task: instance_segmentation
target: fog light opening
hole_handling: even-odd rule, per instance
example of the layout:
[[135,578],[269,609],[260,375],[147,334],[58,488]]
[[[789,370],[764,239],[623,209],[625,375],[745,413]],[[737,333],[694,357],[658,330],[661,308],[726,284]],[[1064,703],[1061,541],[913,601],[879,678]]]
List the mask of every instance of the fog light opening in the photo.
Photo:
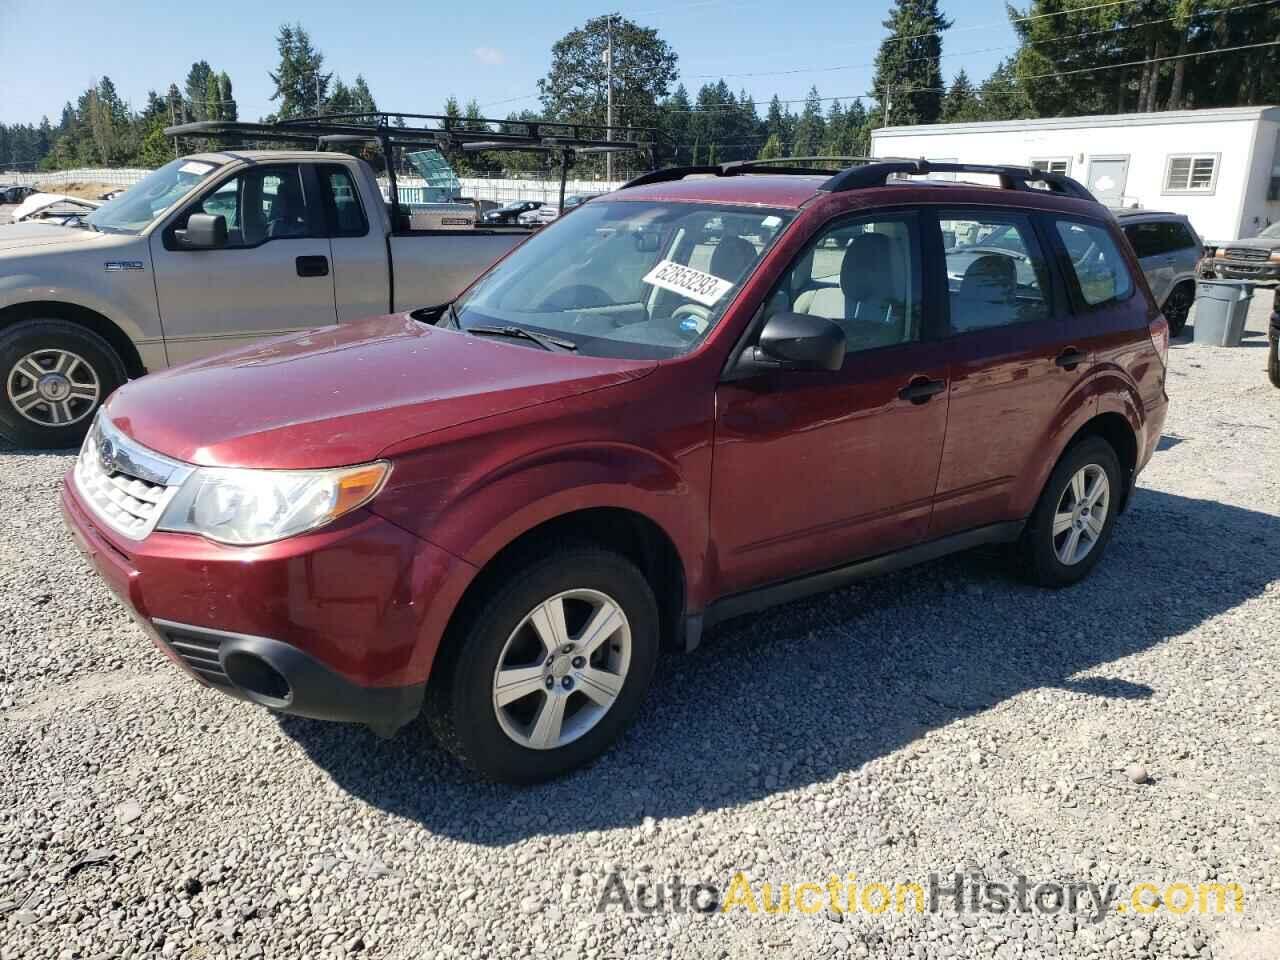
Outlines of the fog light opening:
[[233,650],[224,658],[223,667],[230,681],[256,702],[272,707],[286,707],[291,699],[291,689],[285,677],[267,661],[253,654]]

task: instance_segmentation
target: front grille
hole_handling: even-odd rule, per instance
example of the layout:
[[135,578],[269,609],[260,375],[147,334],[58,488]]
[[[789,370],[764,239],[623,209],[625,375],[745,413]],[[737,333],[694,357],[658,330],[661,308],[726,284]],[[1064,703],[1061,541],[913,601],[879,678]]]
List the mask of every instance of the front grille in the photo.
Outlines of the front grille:
[[153,453],[117,431],[101,414],[86,437],[75,467],[74,476],[77,488],[96,516],[115,531],[132,540],[142,540],[153,530],[170,501],[192,469],[188,466]]
[[234,690],[232,683],[220,664],[218,656],[222,640],[216,634],[184,629],[177,625],[156,623],[156,627],[165,643],[182,661],[187,666],[210,684]]
[[1268,260],[1270,256],[1270,251],[1265,249],[1251,248],[1226,248],[1225,253],[1228,259],[1256,262],[1263,262]]

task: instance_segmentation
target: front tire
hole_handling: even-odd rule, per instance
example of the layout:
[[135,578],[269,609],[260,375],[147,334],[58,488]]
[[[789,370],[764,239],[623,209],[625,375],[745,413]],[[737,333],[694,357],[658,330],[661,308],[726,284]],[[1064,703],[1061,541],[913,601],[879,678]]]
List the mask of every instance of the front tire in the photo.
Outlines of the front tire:
[[81,442],[100,404],[128,378],[119,356],[101,336],[77,324],[57,319],[39,319],[20,322],[0,333],[0,436],[19,446],[44,449],[75,447]]
[[1124,478],[1117,456],[1109,443],[1100,437],[1090,436],[1069,448],[1054,468],[1022,537],[1018,551],[1023,572],[1032,582],[1055,588],[1074,584],[1086,577],[1100,560],[1112,533],[1123,491]]
[[653,675],[659,647],[659,614],[654,594],[641,572],[620,554],[584,544],[532,555],[526,563],[510,566],[471,607],[434,668],[426,706],[428,722],[438,741],[465,765],[492,780],[511,783],[533,783],[557,777],[594,760],[614,742],[637,713]]

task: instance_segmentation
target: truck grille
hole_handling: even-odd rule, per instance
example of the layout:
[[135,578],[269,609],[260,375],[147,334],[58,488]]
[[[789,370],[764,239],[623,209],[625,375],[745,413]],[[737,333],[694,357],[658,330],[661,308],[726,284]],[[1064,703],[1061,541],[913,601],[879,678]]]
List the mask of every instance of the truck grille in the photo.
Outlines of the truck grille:
[[100,415],[86,437],[74,470],[76,487],[97,518],[116,532],[132,540],[142,540],[153,530],[168,504],[193,468],[154,453],[126,437],[113,427],[105,416]]
[[1264,262],[1268,260],[1270,256],[1270,251],[1265,249],[1249,248],[1226,248],[1225,252],[1228,259],[1255,262]]

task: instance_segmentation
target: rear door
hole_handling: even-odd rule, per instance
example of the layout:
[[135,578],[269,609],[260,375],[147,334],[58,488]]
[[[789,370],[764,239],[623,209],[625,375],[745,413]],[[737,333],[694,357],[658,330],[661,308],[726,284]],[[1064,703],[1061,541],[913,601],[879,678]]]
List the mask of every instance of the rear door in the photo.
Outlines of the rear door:
[[316,164],[316,170],[328,238],[332,254],[332,270],[337,321],[343,323],[390,312],[391,268],[387,239],[370,226],[374,220],[364,208],[351,168],[340,164]]
[[956,207],[937,211],[943,236],[951,239],[945,251],[948,278],[947,345],[950,361],[950,410],[929,537],[934,538],[1018,518],[1013,503],[1017,481],[1037,460],[1054,414],[1090,366],[1086,349],[1069,336],[1066,292],[1046,253],[1050,243],[1036,217],[1025,212]]
[[[157,294],[169,360],[176,364],[250,342],[269,335],[333,324],[336,318],[330,248],[315,173],[310,164],[264,163],[251,165],[212,185],[208,191],[150,236]],[[174,235],[194,212],[225,216],[228,228],[228,243],[221,249],[185,249]]]
[[767,301],[756,330],[773,310],[803,312],[832,319],[846,331],[847,351],[842,370],[830,372],[779,371],[718,386],[716,398],[716,423],[711,518],[723,593],[729,594],[912,545],[926,536],[947,419],[946,358],[940,342],[929,337],[928,319],[936,313],[936,284],[930,284],[925,264],[936,260],[926,222],[917,210],[844,217],[823,228],[785,274]]

